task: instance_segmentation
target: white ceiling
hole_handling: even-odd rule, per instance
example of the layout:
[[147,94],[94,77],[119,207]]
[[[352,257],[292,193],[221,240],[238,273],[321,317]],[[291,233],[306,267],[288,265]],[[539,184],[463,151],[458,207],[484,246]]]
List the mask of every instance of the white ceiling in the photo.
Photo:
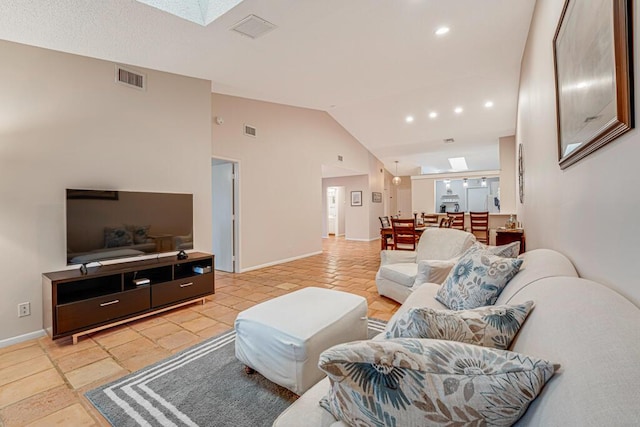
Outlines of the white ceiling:
[[[426,172],[450,171],[447,158],[465,156],[470,170],[498,169],[498,137],[514,135],[520,62],[536,0],[245,0],[208,26],[203,26],[132,0],[1,0],[0,5],[0,39],[211,80],[213,92],[327,111],[349,132],[382,161],[390,172],[395,173],[395,159],[401,176],[419,174],[422,166]],[[228,29],[251,13],[279,27],[256,39],[247,38]],[[433,32],[442,24],[451,28],[448,34],[438,37]],[[464,108],[462,115],[452,113],[456,105]],[[430,110],[440,113],[436,120],[428,117]],[[483,106],[488,99],[495,103],[489,110]],[[416,117],[413,123],[404,122],[407,115]],[[455,138],[454,144],[444,144],[444,138]]]

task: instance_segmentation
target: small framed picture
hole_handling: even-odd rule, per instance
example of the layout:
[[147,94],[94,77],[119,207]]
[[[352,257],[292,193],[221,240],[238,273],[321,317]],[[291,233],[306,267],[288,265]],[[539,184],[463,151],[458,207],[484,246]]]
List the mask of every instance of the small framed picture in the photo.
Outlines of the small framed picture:
[[381,203],[382,201],[382,193],[378,192],[372,192],[372,202],[377,203]]
[[351,206],[362,206],[362,191],[351,191]]

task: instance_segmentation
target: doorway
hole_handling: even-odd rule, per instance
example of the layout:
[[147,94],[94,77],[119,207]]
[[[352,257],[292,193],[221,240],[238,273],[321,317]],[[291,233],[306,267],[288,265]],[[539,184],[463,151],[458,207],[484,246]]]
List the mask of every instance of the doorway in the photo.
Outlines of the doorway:
[[337,187],[327,187],[327,235],[331,236],[332,235],[337,237],[345,235],[345,213],[344,211],[345,187]]
[[239,166],[237,162],[223,159],[212,159],[211,165],[212,169],[212,246],[215,257],[215,269],[227,272],[237,272],[239,268],[239,250],[237,242],[239,213],[238,208],[238,174]]

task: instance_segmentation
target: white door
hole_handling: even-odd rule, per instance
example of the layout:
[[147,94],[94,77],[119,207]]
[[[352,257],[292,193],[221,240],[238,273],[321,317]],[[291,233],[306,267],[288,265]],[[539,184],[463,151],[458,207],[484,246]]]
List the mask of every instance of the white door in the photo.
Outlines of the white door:
[[235,243],[234,188],[234,163],[225,161],[221,162],[214,159],[212,162],[212,204],[213,224],[212,228],[213,250],[215,257],[215,268],[222,271],[231,272],[235,271],[234,265]]

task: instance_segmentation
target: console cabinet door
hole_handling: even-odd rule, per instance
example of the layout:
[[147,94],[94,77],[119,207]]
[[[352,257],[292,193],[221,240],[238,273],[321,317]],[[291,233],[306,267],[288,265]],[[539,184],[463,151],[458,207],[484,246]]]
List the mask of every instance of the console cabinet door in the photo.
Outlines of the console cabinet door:
[[94,327],[101,324],[114,321],[120,318],[124,318],[133,314],[145,311],[150,308],[150,286],[144,286],[144,287],[72,303],[60,305],[56,307],[56,334],[62,334],[89,327]]
[[165,283],[155,284],[151,286],[151,300],[152,308],[156,308],[197,297],[213,293],[214,289],[214,282],[213,273],[207,273]]

